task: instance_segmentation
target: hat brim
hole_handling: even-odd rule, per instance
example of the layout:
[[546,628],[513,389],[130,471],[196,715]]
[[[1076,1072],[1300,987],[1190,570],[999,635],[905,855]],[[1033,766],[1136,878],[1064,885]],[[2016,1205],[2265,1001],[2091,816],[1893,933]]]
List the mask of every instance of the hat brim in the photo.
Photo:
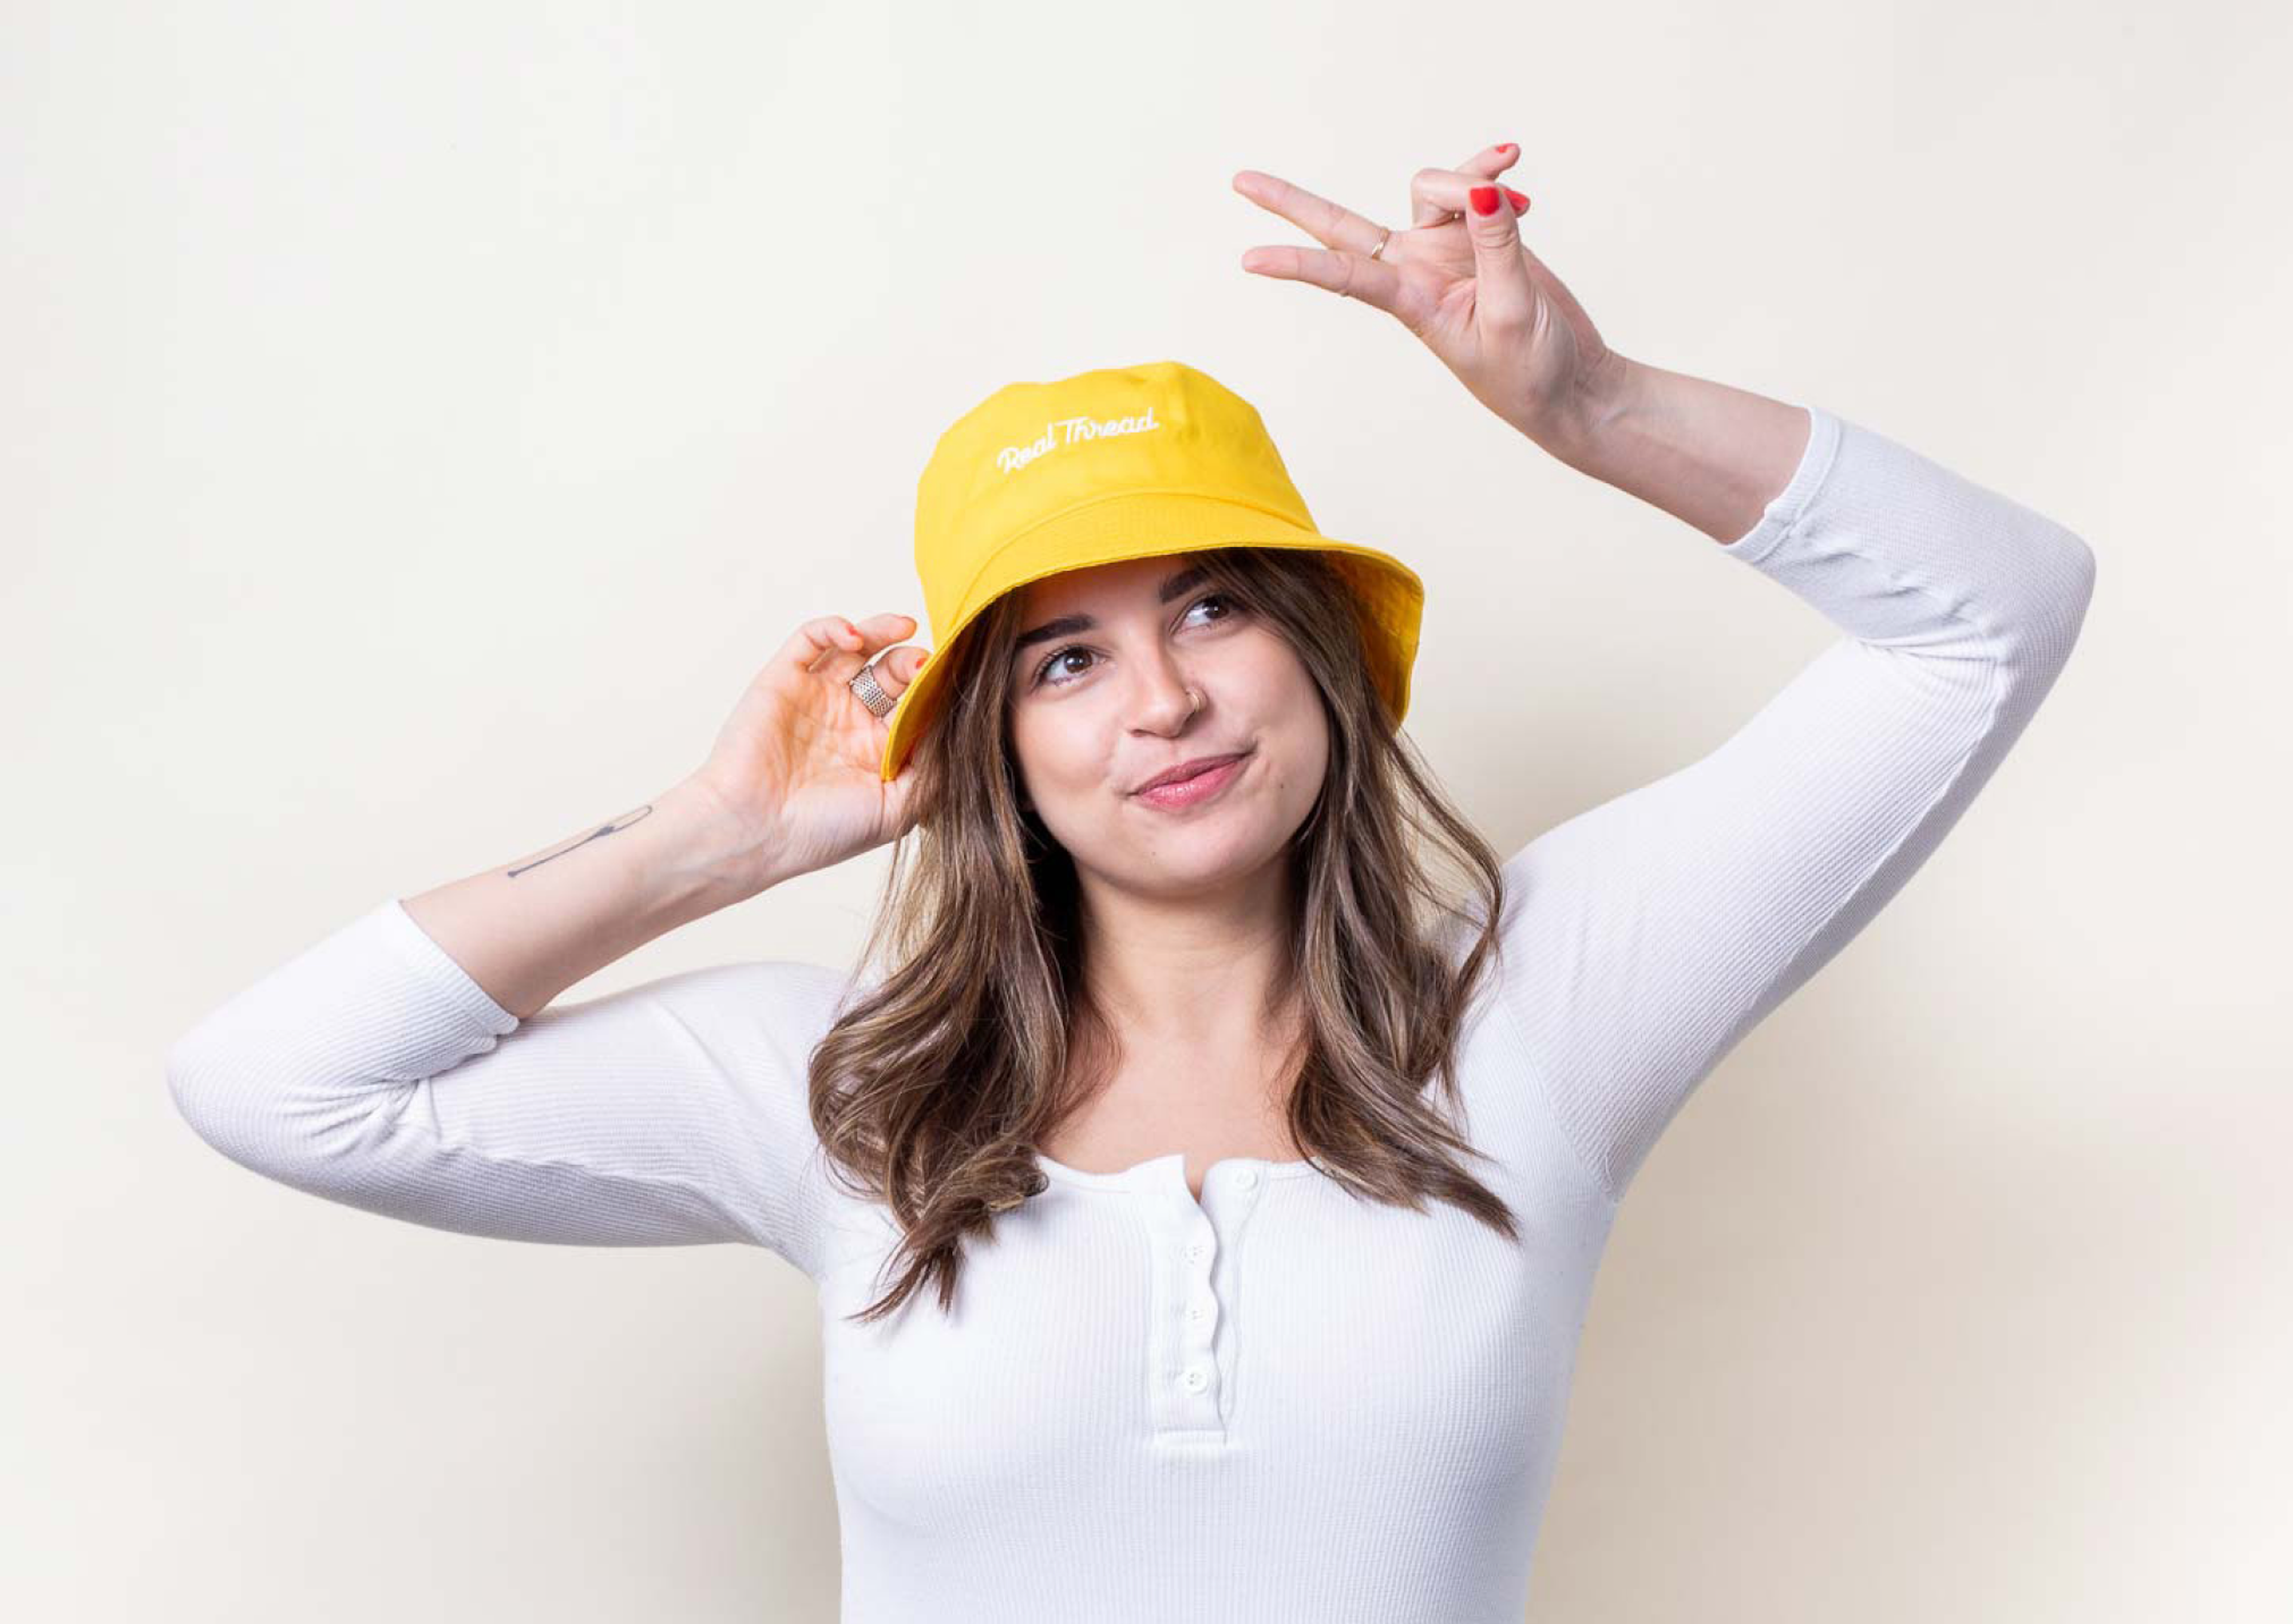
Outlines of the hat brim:
[[950,656],[968,627],[999,597],[1030,582],[1065,571],[1135,559],[1239,546],[1301,549],[1325,553],[1348,582],[1360,614],[1373,680],[1396,726],[1406,714],[1424,598],[1423,583],[1412,569],[1381,549],[1329,537],[1278,513],[1219,497],[1158,491],[1118,494],[1064,513],[1019,535],[997,552],[966,592],[959,615],[940,634],[930,662],[902,694],[891,716],[879,776],[891,782],[944,707],[943,682],[957,662]]

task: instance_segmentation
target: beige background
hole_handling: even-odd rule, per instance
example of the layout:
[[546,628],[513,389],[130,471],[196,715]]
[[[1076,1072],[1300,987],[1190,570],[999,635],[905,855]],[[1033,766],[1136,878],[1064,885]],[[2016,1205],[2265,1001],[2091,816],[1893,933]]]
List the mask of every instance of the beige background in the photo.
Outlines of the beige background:
[[[1000,383],[1183,358],[1259,405],[1325,530],[1395,548],[1431,586],[1411,731],[1501,850],[1716,746],[1834,635],[1813,612],[1678,521],[1545,458],[1381,313],[1239,270],[1247,246],[1302,239],[1228,190],[1234,169],[1261,167],[1394,220],[1414,169],[1517,139],[1533,240],[1626,354],[1842,413],[2074,527],[2102,561],[2085,640],[2051,700],[1945,848],[1863,938],[1735,1052],[1669,1132],[1627,1200],[1600,1282],[1537,1566],[1534,1620],[2277,1620],[2293,1605],[2287,966],[2288,415],[2286,26],[2246,5],[1075,6],[36,5],[0,11],[0,354],[5,709],[8,1332],[0,1612],[90,1620],[831,1620],[838,1548],[809,1284],[772,1255],[734,1248],[612,1252],[478,1241],[337,1208],[235,1168],[174,1116],[160,1059],[207,1008],[375,901],[509,860],[653,794],[697,764],[741,684],[801,617],[922,608],[909,558],[914,481],[939,429]],[[849,962],[882,852],[675,932],[567,997],[742,957]]]

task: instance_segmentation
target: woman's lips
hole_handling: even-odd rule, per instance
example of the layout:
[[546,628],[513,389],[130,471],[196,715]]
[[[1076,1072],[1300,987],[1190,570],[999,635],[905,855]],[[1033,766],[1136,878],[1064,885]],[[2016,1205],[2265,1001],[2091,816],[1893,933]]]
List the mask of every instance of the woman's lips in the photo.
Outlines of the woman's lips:
[[1253,753],[1245,753],[1193,776],[1137,792],[1134,797],[1158,808],[1174,810],[1193,806],[1218,794],[1247,764]]

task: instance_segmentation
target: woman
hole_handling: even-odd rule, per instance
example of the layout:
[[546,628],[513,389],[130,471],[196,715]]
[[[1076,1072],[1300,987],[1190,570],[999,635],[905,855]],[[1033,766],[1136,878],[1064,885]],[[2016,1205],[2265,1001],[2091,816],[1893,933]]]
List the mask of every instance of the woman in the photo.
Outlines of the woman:
[[[1500,864],[1415,765],[1402,738],[1421,584],[1390,554],[1318,533],[1252,408],[1195,369],[1165,362],[1001,390],[944,435],[920,490],[917,556],[940,652],[928,668],[904,615],[806,621],[742,695],[706,764],[657,800],[528,860],[370,910],[223,1006],[175,1046],[167,1075],[188,1121],[233,1159],[325,1198],[460,1232],[579,1245],[756,1244],[790,1259],[819,1286],[847,1620],[1092,1619],[1517,1620],[1590,1288],[1617,1204],[1661,1130],[1724,1054],[1860,930],[1937,846],[2026,725],[2070,654],[2093,586],[2093,554],[2063,527],[1838,416],[1667,372],[1619,357],[1520,238],[1510,144],[1415,177],[1413,226],[1392,233],[1275,178],[1244,171],[1237,188],[1325,246],[1252,250],[1245,269],[1323,287],[1393,314],[1491,410],[1557,458],[1676,514],[1830,618],[1843,635],[1708,756],[1552,828]],[[797,961],[723,965],[554,1009],[559,991],[677,924],[897,839],[867,977]],[[1460,903],[1427,883],[1423,835],[1475,880]]]

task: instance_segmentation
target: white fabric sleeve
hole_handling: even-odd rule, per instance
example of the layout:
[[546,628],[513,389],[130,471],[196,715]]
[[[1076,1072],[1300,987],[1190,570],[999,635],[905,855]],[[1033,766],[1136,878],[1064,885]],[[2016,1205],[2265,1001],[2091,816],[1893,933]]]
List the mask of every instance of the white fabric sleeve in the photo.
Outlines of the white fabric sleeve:
[[2091,549],[2065,527],[1819,407],[1808,406],[1810,437],[1796,470],[1753,529],[1723,549],[1803,598],[1843,632],[1730,737],[1701,760],[1553,826],[1507,860],[1502,990],[1560,1127],[1611,1200],[1620,1199],[1655,1142],[1697,1085],[1746,1034],[1851,941],[1935,850],[2022,731],[2063,667],[2080,630],[2096,573]]
[[793,962],[741,963],[694,970],[519,1019],[498,1006],[393,897],[320,941],[209,1014],[170,1048],[165,1069],[176,1109],[202,1139],[239,1164],[312,1195],[431,1227],[524,1241],[598,1246],[650,1246],[739,1242],[771,1248],[816,1279],[820,1155],[806,1105],[806,1059],[831,1022],[847,978],[829,967]]

